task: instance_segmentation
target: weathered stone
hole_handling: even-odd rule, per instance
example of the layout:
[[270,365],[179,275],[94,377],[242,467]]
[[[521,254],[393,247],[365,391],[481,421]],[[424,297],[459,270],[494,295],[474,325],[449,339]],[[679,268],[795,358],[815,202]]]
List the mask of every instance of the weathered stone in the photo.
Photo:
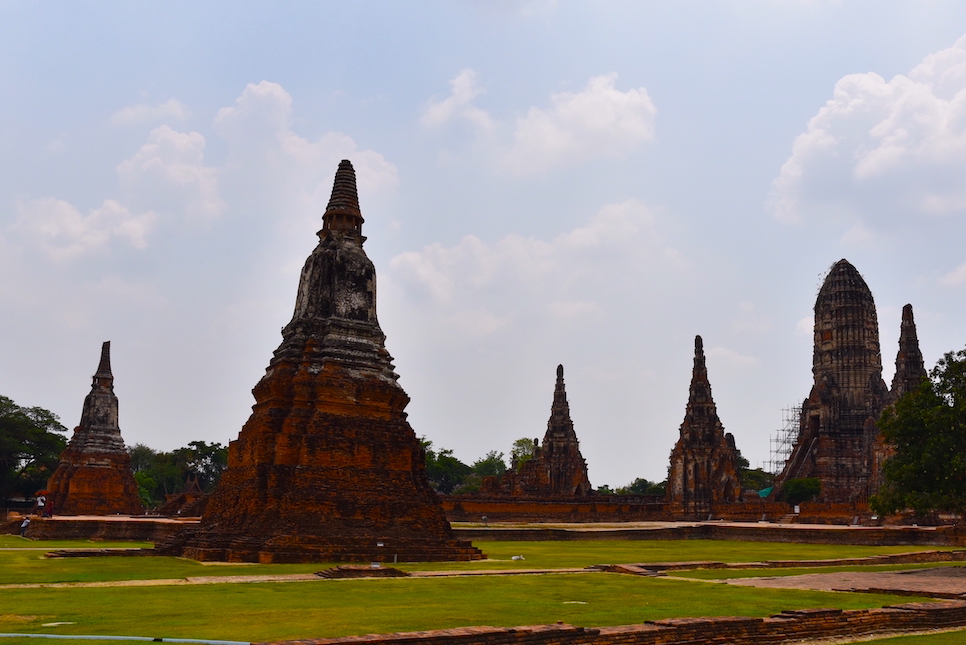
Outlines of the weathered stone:
[[586,463],[580,452],[579,444],[570,415],[563,375],[563,366],[558,364],[554,396],[547,428],[542,445],[535,439],[535,451],[533,456],[521,465],[513,463],[510,471],[505,474],[501,486],[502,492],[515,496],[565,497],[585,497],[591,493],[592,489],[588,476]]
[[817,477],[822,484],[821,501],[860,504],[881,485],[881,467],[888,450],[881,438],[876,422],[883,409],[921,373],[922,365],[910,305],[903,309],[903,322],[894,392],[890,392],[882,378],[882,367],[876,311],[871,291],[855,267],[843,259],[833,265],[820,290],[815,305],[813,368],[814,385],[802,408],[799,436],[790,457],[776,483],[778,490],[791,478]]
[[900,331],[899,348],[895,363],[895,371],[890,392],[892,399],[894,400],[905,394],[918,388],[924,378],[928,377],[918,340],[912,305],[907,303],[903,308]]
[[456,540],[425,474],[424,453],[403,412],[410,399],[399,385],[376,315],[376,278],[373,264],[365,254],[354,171],[349,161],[340,163],[317,246],[303,267],[293,318],[282,330],[282,342],[253,393],[256,400],[251,417],[229,447],[229,464],[205,509],[200,527],[185,534],[179,541],[161,545],[161,550],[201,560],[281,562],[314,561],[470,560],[483,557],[470,543]]
[[99,365],[93,379],[92,389],[85,399],[80,424],[76,427],[66,450],[61,454],[59,466],[47,482],[54,513],[68,515],[141,514],[143,509],[130,465],[130,457],[122,440],[118,423],[118,400],[114,393],[110,357],[110,341],[103,343]]
[[733,503],[741,500],[741,489],[734,438],[730,433],[725,433],[714,403],[707,371],[702,338],[696,335],[693,370],[685,416],[680,428],[680,436],[671,453],[667,490],[668,509],[676,516],[703,518],[714,512],[714,505]]

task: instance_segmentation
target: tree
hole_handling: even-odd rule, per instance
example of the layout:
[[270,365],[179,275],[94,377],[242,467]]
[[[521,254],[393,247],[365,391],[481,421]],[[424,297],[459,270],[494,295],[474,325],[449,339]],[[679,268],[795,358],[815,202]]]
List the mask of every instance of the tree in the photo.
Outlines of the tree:
[[442,449],[436,452],[432,448],[432,442],[425,437],[421,437],[420,442],[425,452],[425,459],[427,475],[431,486],[439,493],[449,494],[465,480],[466,476],[473,472],[472,468],[455,457],[451,449]]
[[946,353],[916,390],[907,393],[885,409],[878,423],[884,439],[894,450],[883,466],[884,482],[879,493],[870,500],[874,509],[883,514],[911,508],[920,513],[939,511],[962,513],[966,510],[966,350]]
[[63,434],[67,431],[54,413],[39,407],[23,408],[7,397],[0,395],[0,501],[16,495],[30,496],[38,489],[46,487],[47,480],[59,464],[59,457],[66,447],[67,441]]
[[495,451],[489,451],[485,457],[477,460],[473,463],[472,468],[473,472],[480,477],[493,476],[500,477],[506,472],[507,468],[504,458],[504,453]]
[[622,495],[664,495],[665,491],[666,482],[656,483],[643,478],[636,478],[633,482],[625,486],[616,489],[616,493]]
[[782,489],[781,494],[783,501],[792,504],[797,504],[809,501],[813,499],[819,495],[821,491],[821,481],[817,478],[794,478],[788,480]]
[[143,444],[137,444],[130,448],[131,466],[139,486],[139,493],[143,503],[148,508],[165,502],[165,495],[180,492],[183,488],[189,473],[194,473],[198,478],[199,485],[204,492],[211,492],[216,486],[222,473],[227,466],[227,448],[219,443],[209,443],[202,441],[191,441],[188,445],[169,452],[157,451]]
[[511,464],[515,464],[517,471],[535,455],[536,448],[536,444],[534,440],[529,438],[520,438],[513,442],[511,450]]

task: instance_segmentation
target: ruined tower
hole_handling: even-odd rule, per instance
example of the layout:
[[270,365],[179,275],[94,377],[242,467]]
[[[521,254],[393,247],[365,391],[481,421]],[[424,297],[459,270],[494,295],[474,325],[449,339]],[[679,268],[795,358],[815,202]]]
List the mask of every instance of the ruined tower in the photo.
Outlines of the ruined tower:
[[75,429],[66,450],[61,454],[59,466],[47,482],[54,513],[68,515],[139,514],[143,512],[136,483],[130,465],[130,457],[122,440],[118,423],[118,399],[114,393],[110,357],[110,341],[103,342],[99,364],[93,379],[91,391],[85,398],[80,423]]
[[912,305],[907,303],[903,308],[900,332],[899,347],[895,363],[895,371],[890,392],[891,398],[894,400],[905,394],[918,388],[922,380],[928,376],[921,351],[920,351]]
[[193,559],[268,562],[430,560],[472,560],[483,556],[467,542],[457,541],[425,473],[424,453],[403,411],[410,399],[399,385],[376,314],[376,277],[374,267],[363,249],[362,223],[354,171],[349,161],[340,162],[317,246],[303,266],[293,318],[282,330],[282,340],[263,377],[252,391],[256,399],[251,416],[229,448],[229,464],[204,512],[200,526],[161,546],[161,552],[178,552]]
[[503,489],[509,494],[520,496],[583,497],[591,493],[586,463],[580,452],[578,441],[571,418],[564,382],[564,370],[562,365],[558,365],[554,395],[551,412],[542,446],[535,439],[535,454],[518,468],[504,474]]
[[742,497],[734,438],[730,433],[726,434],[717,413],[710,386],[701,336],[696,336],[692,378],[684,420],[680,427],[680,436],[671,453],[666,497],[671,511],[675,515],[702,518],[712,512],[715,504],[738,502]]
[[843,259],[833,265],[818,294],[814,308],[813,387],[802,408],[799,435],[790,457],[776,484],[778,490],[792,478],[819,478],[822,486],[820,499],[830,502],[864,502],[874,486],[876,466],[873,450],[879,434],[875,421],[892,398],[882,378],[882,367],[876,311],[871,291],[855,267]]

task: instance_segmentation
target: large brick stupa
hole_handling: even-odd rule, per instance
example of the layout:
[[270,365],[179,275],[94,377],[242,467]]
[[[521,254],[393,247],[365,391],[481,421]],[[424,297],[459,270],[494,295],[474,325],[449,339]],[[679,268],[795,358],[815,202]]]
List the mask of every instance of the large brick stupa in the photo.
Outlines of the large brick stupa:
[[354,171],[349,161],[340,162],[317,246],[303,265],[293,319],[282,329],[282,340],[263,377],[255,387],[253,413],[229,448],[229,465],[203,513],[201,524],[158,549],[200,560],[271,562],[476,560],[484,556],[467,542],[456,539],[425,473],[425,456],[404,411],[410,399],[399,385],[376,314],[376,274],[363,248],[362,222]]
[[118,399],[114,392],[110,356],[110,340],[103,343],[99,365],[93,379],[91,391],[85,398],[80,423],[75,429],[67,448],[61,455],[58,467],[47,482],[55,514],[73,515],[143,514],[137,485],[130,466],[130,456],[125,447],[118,424]]

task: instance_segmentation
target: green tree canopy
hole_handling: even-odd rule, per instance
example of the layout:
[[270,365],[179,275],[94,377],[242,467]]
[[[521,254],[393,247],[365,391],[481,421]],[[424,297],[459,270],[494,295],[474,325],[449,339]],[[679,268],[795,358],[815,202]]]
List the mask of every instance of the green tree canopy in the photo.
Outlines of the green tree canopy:
[[63,434],[67,431],[54,413],[39,407],[26,408],[19,406],[8,397],[0,396],[0,501],[16,496],[31,496],[38,489],[45,488],[48,479],[58,465],[60,455],[66,447],[67,441]]
[[946,353],[918,388],[901,397],[884,411],[878,424],[886,441],[895,452],[884,464],[884,483],[880,491],[871,501],[873,508],[882,514],[909,508],[921,513],[940,511],[963,513],[966,509],[966,350]]
[[465,480],[466,476],[473,472],[472,468],[455,457],[451,449],[441,449],[437,451],[433,450],[431,441],[425,437],[421,437],[420,442],[425,452],[425,459],[427,475],[431,485],[438,493],[449,494]]
[[486,456],[474,462],[472,466],[473,472],[480,477],[491,476],[501,477],[506,472],[507,468],[504,458],[504,453],[495,451],[489,451]]
[[219,443],[209,443],[202,441],[192,441],[188,445],[169,452],[157,451],[143,444],[137,444],[130,448],[131,461],[142,502],[148,508],[164,503],[165,495],[180,492],[183,488],[189,473],[194,473],[198,478],[198,482],[203,491],[209,492],[214,489],[222,473],[227,466],[227,448]]
[[511,463],[515,464],[518,471],[528,460],[534,456],[536,449],[536,444],[534,440],[529,438],[520,438],[513,442],[511,450]]

